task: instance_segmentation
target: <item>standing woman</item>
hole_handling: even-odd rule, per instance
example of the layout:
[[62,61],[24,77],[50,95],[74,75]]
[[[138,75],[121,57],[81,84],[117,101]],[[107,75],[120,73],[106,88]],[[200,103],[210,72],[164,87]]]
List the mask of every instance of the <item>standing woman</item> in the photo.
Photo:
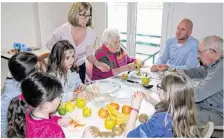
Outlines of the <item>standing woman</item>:
[[77,59],[77,63],[76,63],[79,67],[79,74],[81,79],[83,83],[85,83],[86,67],[85,62],[86,58],[92,64],[103,72],[109,71],[110,67],[106,64],[98,61],[93,55],[94,51],[93,47],[95,43],[96,39],[96,36],[94,32],[90,27],[91,25],[92,27],[92,6],[87,2],[78,2],[73,4],[69,12],[68,17],[68,22],[65,23],[59,27],[54,31],[52,36],[47,42],[46,46],[51,50],[54,44],[57,42],[61,40],[67,40],[72,44],[75,49]]

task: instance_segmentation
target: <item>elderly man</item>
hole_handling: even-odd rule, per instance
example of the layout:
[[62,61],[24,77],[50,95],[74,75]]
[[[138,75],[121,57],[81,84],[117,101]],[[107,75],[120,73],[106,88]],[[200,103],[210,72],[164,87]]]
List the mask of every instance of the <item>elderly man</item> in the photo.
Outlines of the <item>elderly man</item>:
[[215,125],[223,125],[223,39],[217,36],[213,35],[214,36],[208,36],[201,41],[199,45],[198,52],[199,57],[202,62],[204,66],[187,70],[184,70],[185,74],[186,74],[191,78],[201,78],[199,85],[195,88],[195,92],[196,102],[198,105],[198,114],[200,122],[204,124],[208,122],[209,120],[213,122],[214,122]]
[[176,36],[176,37],[171,38],[167,41],[162,54],[158,59],[156,63],[156,64],[151,67],[151,71],[155,72],[160,71],[166,71],[166,70],[175,68],[176,69],[188,69],[196,67],[198,63],[197,57],[197,53],[198,39],[197,41],[194,37],[190,36],[192,32],[193,26],[193,24],[191,20],[189,19],[183,19],[179,24],[177,27]]

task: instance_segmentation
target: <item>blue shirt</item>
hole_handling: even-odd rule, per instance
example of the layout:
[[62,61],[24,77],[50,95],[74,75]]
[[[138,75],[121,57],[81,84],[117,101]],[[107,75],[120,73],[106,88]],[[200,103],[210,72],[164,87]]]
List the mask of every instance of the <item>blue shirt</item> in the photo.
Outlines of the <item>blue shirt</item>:
[[182,69],[183,70],[193,68],[197,66],[198,62],[197,55],[198,45],[199,41],[194,38],[190,36],[188,40],[183,44],[179,47],[178,41],[175,37],[171,38],[167,41],[162,54],[157,60],[156,64],[165,64],[169,65],[170,68]]
[[6,80],[3,87],[2,91],[1,102],[1,136],[2,138],[6,138],[7,136],[6,137],[7,125],[7,117],[8,107],[10,103],[11,100],[15,97],[21,94],[20,85],[21,85],[19,81],[18,83],[15,79],[6,79]]
[[[172,128],[172,121],[170,115],[165,112],[157,112],[159,113],[155,113],[146,123],[141,124],[136,128],[128,133],[127,137],[130,138],[144,138],[157,137],[169,137],[169,138],[173,137]],[[166,117],[167,115],[167,119]]]

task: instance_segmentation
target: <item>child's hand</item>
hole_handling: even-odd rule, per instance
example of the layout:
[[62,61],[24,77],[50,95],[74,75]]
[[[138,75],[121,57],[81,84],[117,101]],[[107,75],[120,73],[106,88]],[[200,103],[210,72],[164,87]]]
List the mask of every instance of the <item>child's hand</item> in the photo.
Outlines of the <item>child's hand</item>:
[[85,138],[93,138],[97,136],[95,134],[94,136],[93,130],[92,132],[91,126],[90,126],[86,127],[86,128],[83,133],[82,137]]
[[142,92],[142,94],[146,101],[154,105],[155,105],[159,102],[157,101],[151,97],[149,93],[145,92]]
[[62,117],[62,118],[58,120],[58,124],[63,127],[68,127],[69,125],[70,118],[66,117]]
[[84,91],[85,87],[86,86],[82,83],[80,83],[77,88],[77,90],[81,92]]
[[141,102],[143,98],[143,94],[140,92],[135,92],[133,96],[132,97],[131,107],[135,108],[136,109],[140,109]]

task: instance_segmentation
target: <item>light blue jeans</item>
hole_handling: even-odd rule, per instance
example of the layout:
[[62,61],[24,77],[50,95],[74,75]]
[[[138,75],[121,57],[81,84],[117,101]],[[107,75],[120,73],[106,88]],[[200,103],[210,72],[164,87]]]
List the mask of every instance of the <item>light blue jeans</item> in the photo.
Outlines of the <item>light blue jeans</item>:
[[13,79],[6,79],[5,83],[4,84],[3,88],[1,92],[2,92],[1,99],[1,136],[2,138],[6,138],[7,136],[6,137],[7,125],[7,117],[8,107],[10,103],[10,102],[14,97],[18,96],[21,92],[20,87],[20,83]]

